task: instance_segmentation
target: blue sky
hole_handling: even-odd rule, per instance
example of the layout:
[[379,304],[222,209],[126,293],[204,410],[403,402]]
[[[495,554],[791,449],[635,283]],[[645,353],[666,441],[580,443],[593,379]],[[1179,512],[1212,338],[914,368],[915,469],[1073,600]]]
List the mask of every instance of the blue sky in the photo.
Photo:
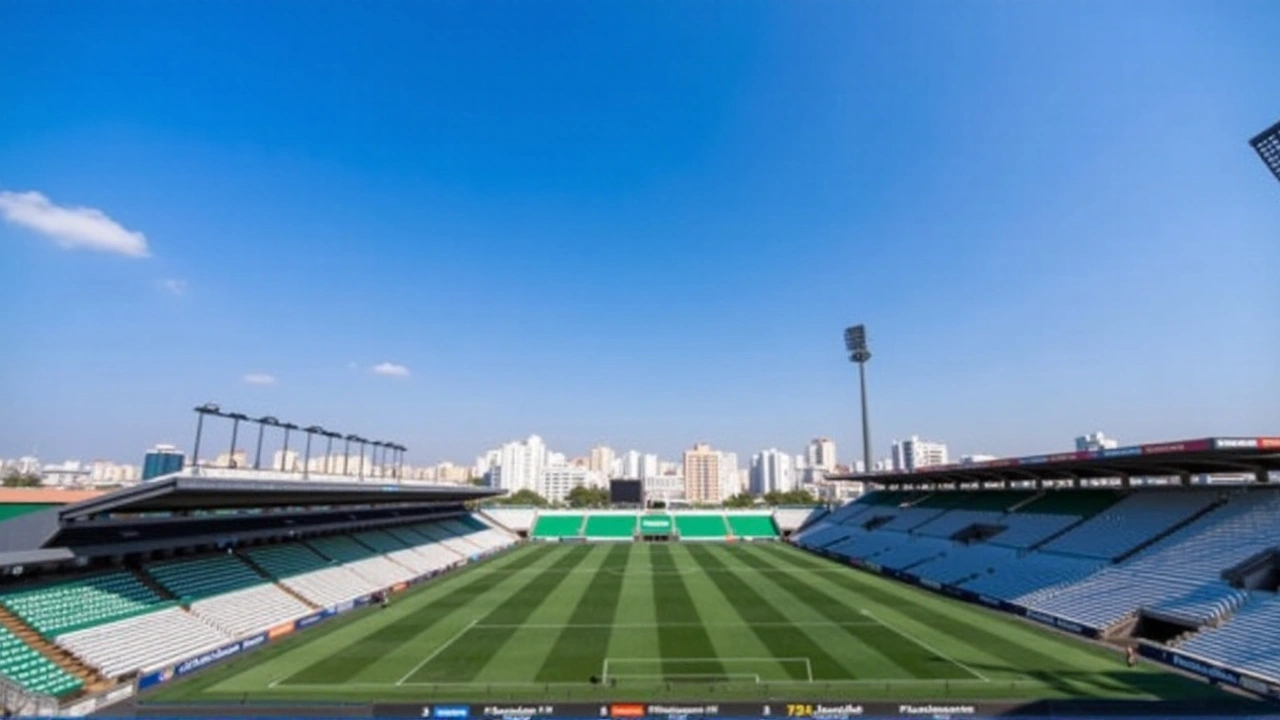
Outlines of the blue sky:
[[[869,368],[875,445],[912,433],[951,442],[953,452],[1028,453],[1065,447],[1074,435],[1097,428],[1131,442],[1214,434],[1280,433],[1280,190],[1245,142],[1280,116],[1274,69],[1280,60],[1280,6],[1273,2],[527,2],[17,2],[6,3],[0,30],[0,181],[10,220],[0,223],[1,454],[136,460],[158,440],[191,446],[193,404],[205,402],[404,442],[412,463],[470,459],[483,448],[536,431],[571,455],[599,442],[673,455],[699,439],[743,454],[830,434],[847,457],[857,441],[856,377],[840,346],[844,325],[867,322],[875,356]],[[408,377],[372,372],[382,362],[405,367]]]

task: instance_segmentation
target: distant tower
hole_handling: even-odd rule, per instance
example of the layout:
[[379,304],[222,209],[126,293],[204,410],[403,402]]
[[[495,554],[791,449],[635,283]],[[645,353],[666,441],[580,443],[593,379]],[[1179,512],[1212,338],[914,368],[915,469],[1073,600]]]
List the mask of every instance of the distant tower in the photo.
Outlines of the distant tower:
[[184,464],[184,453],[171,445],[157,445],[146,453],[144,460],[142,479],[144,481],[182,471]]

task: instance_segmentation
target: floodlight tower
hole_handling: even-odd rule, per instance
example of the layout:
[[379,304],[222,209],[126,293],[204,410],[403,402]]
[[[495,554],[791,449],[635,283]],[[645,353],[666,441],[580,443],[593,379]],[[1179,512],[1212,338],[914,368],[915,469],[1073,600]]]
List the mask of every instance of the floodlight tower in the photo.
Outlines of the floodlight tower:
[[859,370],[864,467],[864,472],[870,472],[872,468],[872,461],[865,373],[865,365],[872,355],[867,346],[867,342],[865,325],[860,324],[846,328],[844,332],[845,346],[849,353],[850,361],[857,364]]
[[1280,181],[1280,121],[1250,140],[1250,144],[1275,177]]

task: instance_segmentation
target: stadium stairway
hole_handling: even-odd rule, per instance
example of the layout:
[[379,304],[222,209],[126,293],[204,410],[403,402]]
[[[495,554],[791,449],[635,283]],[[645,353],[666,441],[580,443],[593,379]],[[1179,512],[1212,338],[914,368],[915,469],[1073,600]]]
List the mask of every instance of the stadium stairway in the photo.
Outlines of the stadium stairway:
[[162,585],[142,568],[134,566],[127,568],[139,582],[165,601],[177,601],[178,597],[167,588]]
[[234,553],[243,562],[267,581],[276,585],[280,590],[293,597],[307,606],[313,609],[318,609],[320,606],[305,596],[285,584],[278,582],[276,578],[259,564],[249,555],[239,550]]
[[65,649],[47,640],[17,615],[0,605],[0,625],[15,637],[56,665],[64,672],[80,681],[84,690],[93,692],[107,688],[112,684],[109,679]]

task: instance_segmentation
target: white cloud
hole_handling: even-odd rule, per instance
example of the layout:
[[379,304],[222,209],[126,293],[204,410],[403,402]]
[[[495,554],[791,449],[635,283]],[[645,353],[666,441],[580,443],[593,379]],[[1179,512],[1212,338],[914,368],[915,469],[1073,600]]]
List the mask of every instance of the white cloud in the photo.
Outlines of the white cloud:
[[384,362],[372,367],[371,370],[375,374],[392,377],[408,377],[411,373],[406,366],[389,362]]
[[159,282],[162,289],[174,295],[184,295],[187,289],[187,281],[178,279],[166,279]]
[[262,373],[249,373],[243,376],[243,381],[248,384],[257,385],[270,385],[276,383],[276,378],[270,374]]
[[147,241],[142,233],[128,230],[99,210],[85,207],[64,207],[55,204],[38,191],[20,192],[0,191],[0,211],[10,223],[24,227],[51,238],[60,246],[68,249],[83,248],[137,257],[149,257]]

